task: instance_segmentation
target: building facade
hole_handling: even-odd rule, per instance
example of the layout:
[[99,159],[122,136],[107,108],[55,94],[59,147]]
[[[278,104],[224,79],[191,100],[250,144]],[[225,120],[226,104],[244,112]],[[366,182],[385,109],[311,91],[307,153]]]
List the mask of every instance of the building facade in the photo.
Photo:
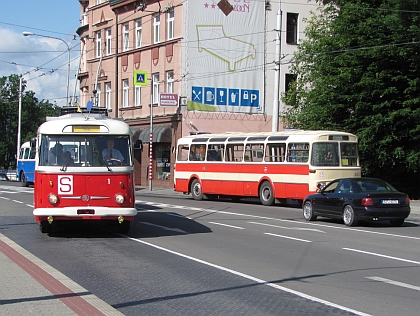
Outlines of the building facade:
[[[248,0],[107,0],[80,0],[81,25],[77,32],[81,40],[81,56],[78,76],[80,93],[78,103],[83,106],[92,101],[96,106],[108,108],[110,116],[122,119],[128,123],[142,142],[135,150],[135,182],[140,185],[148,185],[151,177],[155,187],[171,187],[177,138],[194,133],[212,133],[230,131],[257,132],[283,129],[280,113],[288,107],[278,100],[294,77],[289,71],[289,66],[304,28],[303,19],[309,17],[311,10],[316,10],[316,4],[311,5],[305,0],[298,0],[287,4],[280,1]],[[179,106],[159,107],[160,93],[177,94]],[[153,130],[152,146],[150,146],[150,126]]]

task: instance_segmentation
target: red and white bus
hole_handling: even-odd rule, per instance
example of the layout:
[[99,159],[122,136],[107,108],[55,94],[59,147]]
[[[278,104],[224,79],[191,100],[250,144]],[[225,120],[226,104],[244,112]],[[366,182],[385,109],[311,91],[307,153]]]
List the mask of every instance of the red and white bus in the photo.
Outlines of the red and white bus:
[[[99,113],[71,113],[57,117],[48,117],[46,122],[38,128],[37,138],[32,145],[37,147],[35,171],[34,198],[34,208],[33,213],[43,233],[47,233],[51,231],[53,223],[57,221],[76,220],[106,220],[113,221],[119,232],[126,233],[130,230],[130,224],[137,212],[134,206],[135,202],[135,191],[133,179],[133,155],[131,133],[129,125],[124,122]],[[112,140],[114,144],[112,150],[114,154],[109,157],[108,140]]]
[[276,200],[289,199],[302,200],[307,195],[312,193],[331,180],[342,177],[361,177],[361,171],[358,153],[358,138],[353,134],[335,131],[321,131],[287,130],[282,132],[238,133],[205,134],[186,136],[178,140],[174,176],[174,189],[179,192],[190,193],[195,200],[200,200],[205,196],[229,196],[233,198],[244,197],[259,197],[263,205],[273,205]]

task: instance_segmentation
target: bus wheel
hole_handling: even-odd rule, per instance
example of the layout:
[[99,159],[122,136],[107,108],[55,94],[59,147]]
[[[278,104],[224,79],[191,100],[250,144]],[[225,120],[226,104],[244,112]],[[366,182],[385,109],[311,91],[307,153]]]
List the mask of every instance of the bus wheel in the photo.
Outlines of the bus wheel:
[[40,224],[40,229],[41,233],[50,233],[52,230],[52,224],[48,223],[48,221],[42,221]]
[[271,184],[267,181],[265,181],[261,184],[260,188],[259,195],[261,203],[266,206],[270,206],[273,205],[274,201],[274,199],[273,190]]
[[129,232],[130,228],[130,221],[124,220],[126,221],[124,221],[120,224],[118,224],[117,229],[118,233],[120,233],[125,234]]
[[199,201],[203,199],[203,194],[201,189],[201,185],[199,181],[196,179],[195,178],[192,182],[191,187],[191,191],[190,189],[193,199]]
[[26,181],[26,177],[24,173],[25,172],[21,172],[20,176],[21,184],[24,187],[28,187],[29,185],[30,184]]

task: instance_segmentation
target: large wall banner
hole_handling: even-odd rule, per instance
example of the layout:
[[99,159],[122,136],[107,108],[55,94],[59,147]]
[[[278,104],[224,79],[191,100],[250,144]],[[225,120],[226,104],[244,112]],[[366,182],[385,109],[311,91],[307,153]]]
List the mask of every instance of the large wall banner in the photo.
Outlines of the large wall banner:
[[[263,113],[264,93],[264,60],[265,38],[265,1],[257,0],[190,0],[185,4],[188,19],[186,45],[186,67],[188,75],[188,95],[187,110],[195,111],[246,113]],[[227,4],[233,11],[227,14],[226,10],[221,10],[218,5],[220,3]]]

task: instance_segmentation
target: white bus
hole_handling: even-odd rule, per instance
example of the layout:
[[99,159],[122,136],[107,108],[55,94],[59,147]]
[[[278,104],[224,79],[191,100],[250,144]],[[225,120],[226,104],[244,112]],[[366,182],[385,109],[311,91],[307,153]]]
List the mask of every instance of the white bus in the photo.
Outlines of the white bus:
[[288,199],[303,200],[306,195],[317,191],[321,186],[334,179],[342,177],[361,177],[361,171],[358,152],[358,138],[353,134],[336,131],[322,131],[289,130],[281,132],[240,133],[205,134],[186,136],[178,140],[174,176],[174,188],[176,192],[191,193],[194,199],[200,200],[205,196],[210,197],[214,196],[247,197],[259,197],[263,205],[272,205],[276,199]]

